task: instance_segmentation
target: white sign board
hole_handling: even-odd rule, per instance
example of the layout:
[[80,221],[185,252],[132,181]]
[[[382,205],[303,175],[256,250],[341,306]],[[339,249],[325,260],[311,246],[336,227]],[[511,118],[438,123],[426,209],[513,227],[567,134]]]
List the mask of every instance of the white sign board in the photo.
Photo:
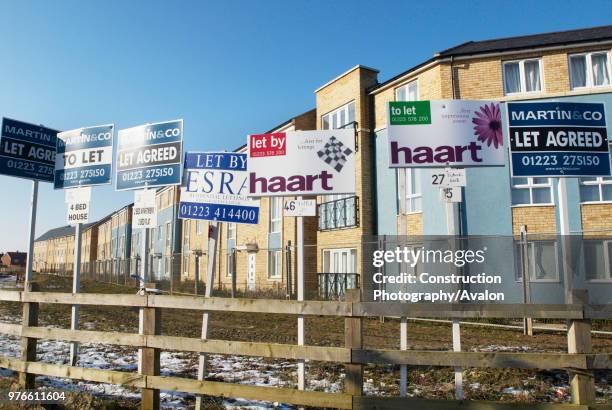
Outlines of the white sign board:
[[247,224],[257,224],[259,220],[259,213],[260,201],[247,197],[248,176],[247,171],[247,155],[243,153],[213,152],[187,152],[185,156],[185,182],[181,189],[179,209],[179,218],[186,219],[196,219]]
[[91,197],[91,187],[78,187],[80,188],[65,189],[65,201],[67,205],[67,224],[72,226],[81,223],[87,223],[89,220],[89,204]]
[[437,172],[433,172],[431,176],[431,182],[432,186],[437,187],[461,187],[466,186],[466,174],[465,169],[453,169],[447,168]]
[[250,196],[286,196],[340,194],[353,194],[355,190],[355,131],[351,129],[306,131],[252,135],[248,136],[248,187]]
[[388,112],[389,167],[439,167],[448,165],[455,166],[504,166],[503,129],[499,102],[486,101],[452,100],[433,100],[431,101],[406,101],[389,103]]
[[157,224],[157,217],[155,200],[156,196],[156,189],[144,189],[134,191],[134,204],[132,214],[132,226],[134,229],[149,228],[155,228]]
[[283,215],[289,217],[312,216],[316,216],[316,200],[299,200],[289,199],[285,201]]
[[445,187],[440,189],[440,199],[445,202],[462,202],[462,191],[461,187]]

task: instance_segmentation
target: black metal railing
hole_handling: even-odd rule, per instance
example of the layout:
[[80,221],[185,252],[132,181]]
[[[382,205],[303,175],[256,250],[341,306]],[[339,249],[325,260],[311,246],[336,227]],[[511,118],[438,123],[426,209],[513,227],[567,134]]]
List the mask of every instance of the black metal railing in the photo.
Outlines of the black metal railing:
[[350,289],[359,288],[359,275],[356,273],[318,273],[318,282],[319,296],[326,300],[330,300],[337,299],[344,296],[346,289]]
[[349,197],[322,203],[318,205],[319,225],[319,230],[329,230],[355,227],[359,225],[359,204],[358,197],[354,196]]

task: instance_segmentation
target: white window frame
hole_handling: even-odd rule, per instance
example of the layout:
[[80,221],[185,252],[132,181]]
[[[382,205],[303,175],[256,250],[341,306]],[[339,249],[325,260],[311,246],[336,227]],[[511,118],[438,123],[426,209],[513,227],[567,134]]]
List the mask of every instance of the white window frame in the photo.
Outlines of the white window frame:
[[[610,56],[610,52],[605,50],[597,51],[578,53],[568,54],[568,65],[570,77],[570,89],[575,90],[579,90],[591,88],[599,88],[608,87],[612,86],[612,69],[610,66],[611,60]],[[592,55],[603,54],[607,57],[608,78],[610,82],[608,84],[598,85],[593,85],[592,57]],[[573,68],[571,61],[571,57],[577,57],[581,56],[585,56],[586,82],[585,86],[572,87],[572,79],[574,75]]]
[[[527,178],[527,184],[515,184],[513,176],[511,179],[511,194],[513,189],[529,189],[529,194],[530,202],[527,204],[511,204],[512,207],[542,206],[555,206],[554,193],[552,187],[552,178],[547,178],[548,182],[544,184],[535,184],[533,181],[535,177],[516,177],[519,178]],[[533,190],[536,188],[548,188],[550,191],[550,198],[551,202],[547,203],[533,203]],[[511,196],[511,202],[512,200],[512,194]]]
[[[268,251],[268,276],[267,274],[269,280],[277,280],[282,278],[282,268],[283,270],[282,261],[282,249],[273,249]],[[274,274],[270,274],[274,271]],[[274,269],[271,268],[274,266]]]
[[[269,202],[270,211],[269,226],[269,233],[280,233],[282,230],[283,204],[283,197],[270,197]],[[275,216],[275,212],[277,215]],[[275,211],[276,206],[276,213]]]
[[[422,213],[422,200],[423,194],[421,185],[421,192],[415,192],[416,190],[412,183],[412,173],[417,172],[416,178],[421,178],[421,172],[414,168],[405,168],[397,170],[397,195],[398,201],[403,201],[403,207],[404,211],[403,214],[411,214]],[[408,204],[414,204],[414,200],[421,198],[421,205],[420,209],[413,209],[413,206],[408,207]],[[401,186],[402,177],[404,181],[404,190],[405,188],[404,198],[401,198],[402,191]],[[402,209],[402,205],[400,202],[399,206],[400,214]]]
[[197,220],[196,225],[196,235],[198,235],[202,234],[203,228],[203,220]]
[[[323,267],[324,273],[350,273],[357,274],[357,248],[329,248],[322,250],[322,255]],[[333,268],[334,261],[333,257],[336,253],[340,259],[345,252],[349,256],[347,257],[353,256],[352,262],[347,259],[347,265],[352,265],[353,270],[346,272],[332,272]],[[329,269],[325,269],[326,253],[329,265]],[[347,268],[351,266],[347,266]]]
[[170,222],[166,222],[165,226],[166,230],[165,235],[165,247],[168,248],[172,246],[171,237],[171,224]]
[[[612,240],[601,240],[601,243],[604,248],[603,250],[604,262],[604,266],[605,272],[609,276],[606,278],[591,279],[587,278],[586,265],[585,266],[585,278],[587,282],[592,283],[608,283],[612,282],[612,261],[610,257],[610,253],[609,253],[607,248],[612,242]],[[582,259],[585,260],[585,258]]]
[[[395,100],[398,101],[418,101],[420,97],[418,79],[416,79],[396,88],[395,91]],[[408,97],[409,93],[408,92],[411,87],[415,87],[416,89],[416,98],[415,100],[405,99],[399,99],[399,94],[401,90],[405,90]]]
[[[538,57],[539,58],[531,58],[516,60],[510,60],[502,62],[502,81],[503,83],[504,95],[513,95],[532,94],[536,94],[543,93],[545,88],[543,66],[542,59]],[[531,61],[538,61],[539,74],[540,78],[540,90],[532,91],[526,91],[526,87],[525,70],[524,66],[525,62],[529,62]],[[519,63],[519,69],[520,85],[521,89],[517,92],[508,92],[506,89],[506,65]]]
[[228,223],[227,228],[227,239],[230,240],[234,240],[236,239],[236,235],[237,225],[236,223]]
[[235,264],[236,260],[232,257],[235,255],[235,252],[231,251],[233,252],[226,253],[226,268],[225,277],[227,278],[231,278],[233,272],[236,268]]
[[[541,241],[531,241],[527,243],[529,255],[530,262],[529,271],[529,277],[528,281],[531,283],[557,283],[560,281],[559,276],[559,254],[558,243],[555,241],[539,240]],[[535,244],[541,243],[544,242],[552,242],[554,246],[555,262],[555,278],[541,279],[535,278],[536,267],[535,248]],[[522,274],[521,276],[518,271],[516,276],[515,281],[522,283]],[[524,246],[519,243],[517,246],[517,252],[521,251],[520,247]]]
[[[328,129],[338,129],[343,127],[351,123],[356,122],[356,110],[355,101],[353,100],[321,116],[321,129],[325,130]],[[350,108],[351,104],[353,107],[353,118],[351,122],[350,118]],[[341,119],[343,113],[346,121],[342,123]],[[326,119],[329,126],[329,128],[324,127]]]
[[579,180],[579,186],[597,186],[598,188],[599,200],[595,201],[583,201],[581,195],[580,199],[581,203],[589,204],[612,203],[612,200],[603,200],[603,185],[612,185],[612,178],[608,179],[604,179],[604,177],[596,177],[596,181],[584,181],[581,177]]

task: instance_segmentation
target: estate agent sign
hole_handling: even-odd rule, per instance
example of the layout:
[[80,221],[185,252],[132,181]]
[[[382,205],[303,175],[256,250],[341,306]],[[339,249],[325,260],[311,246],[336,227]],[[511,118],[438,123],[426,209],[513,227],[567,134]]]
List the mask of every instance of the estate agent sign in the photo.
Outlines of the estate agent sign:
[[389,167],[421,167],[504,166],[504,159],[502,124],[499,102],[458,100],[390,102],[388,107]]
[[605,108],[603,103],[558,102],[508,102],[508,131],[510,142],[512,176],[521,177],[536,176],[549,177],[604,176],[610,176],[610,160],[606,126]]
[[351,194],[355,192],[355,132],[352,128],[339,130],[307,131],[251,135],[248,138],[248,188],[250,196],[288,196],[338,194]]

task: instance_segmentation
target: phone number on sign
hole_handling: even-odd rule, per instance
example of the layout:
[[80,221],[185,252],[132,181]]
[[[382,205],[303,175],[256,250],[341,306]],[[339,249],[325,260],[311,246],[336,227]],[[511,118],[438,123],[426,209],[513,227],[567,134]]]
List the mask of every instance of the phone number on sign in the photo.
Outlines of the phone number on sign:
[[6,161],[6,166],[9,168],[39,173],[39,174],[52,175],[54,168],[51,166],[37,164],[30,162],[11,159]]
[[600,163],[600,159],[598,156],[585,154],[586,155],[573,155],[569,154],[560,156],[554,155],[544,155],[522,156],[521,161],[524,166],[554,166],[558,165],[567,166],[598,166]]
[[82,179],[100,177],[104,176],[106,172],[105,169],[91,169],[89,170],[71,171],[67,171],[62,175],[60,175],[60,180],[68,181],[76,179]]
[[166,168],[158,168],[152,169],[138,170],[122,173],[122,181],[130,181],[146,179],[156,178],[168,176],[172,176],[175,170],[171,167]]
[[253,223],[257,221],[257,213],[254,209],[250,209],[216,206],[212,207],[204,204],[183,204],[180,205],[180,216],[182,217],[199,219],[227,221],[244,222],[249,222]]

